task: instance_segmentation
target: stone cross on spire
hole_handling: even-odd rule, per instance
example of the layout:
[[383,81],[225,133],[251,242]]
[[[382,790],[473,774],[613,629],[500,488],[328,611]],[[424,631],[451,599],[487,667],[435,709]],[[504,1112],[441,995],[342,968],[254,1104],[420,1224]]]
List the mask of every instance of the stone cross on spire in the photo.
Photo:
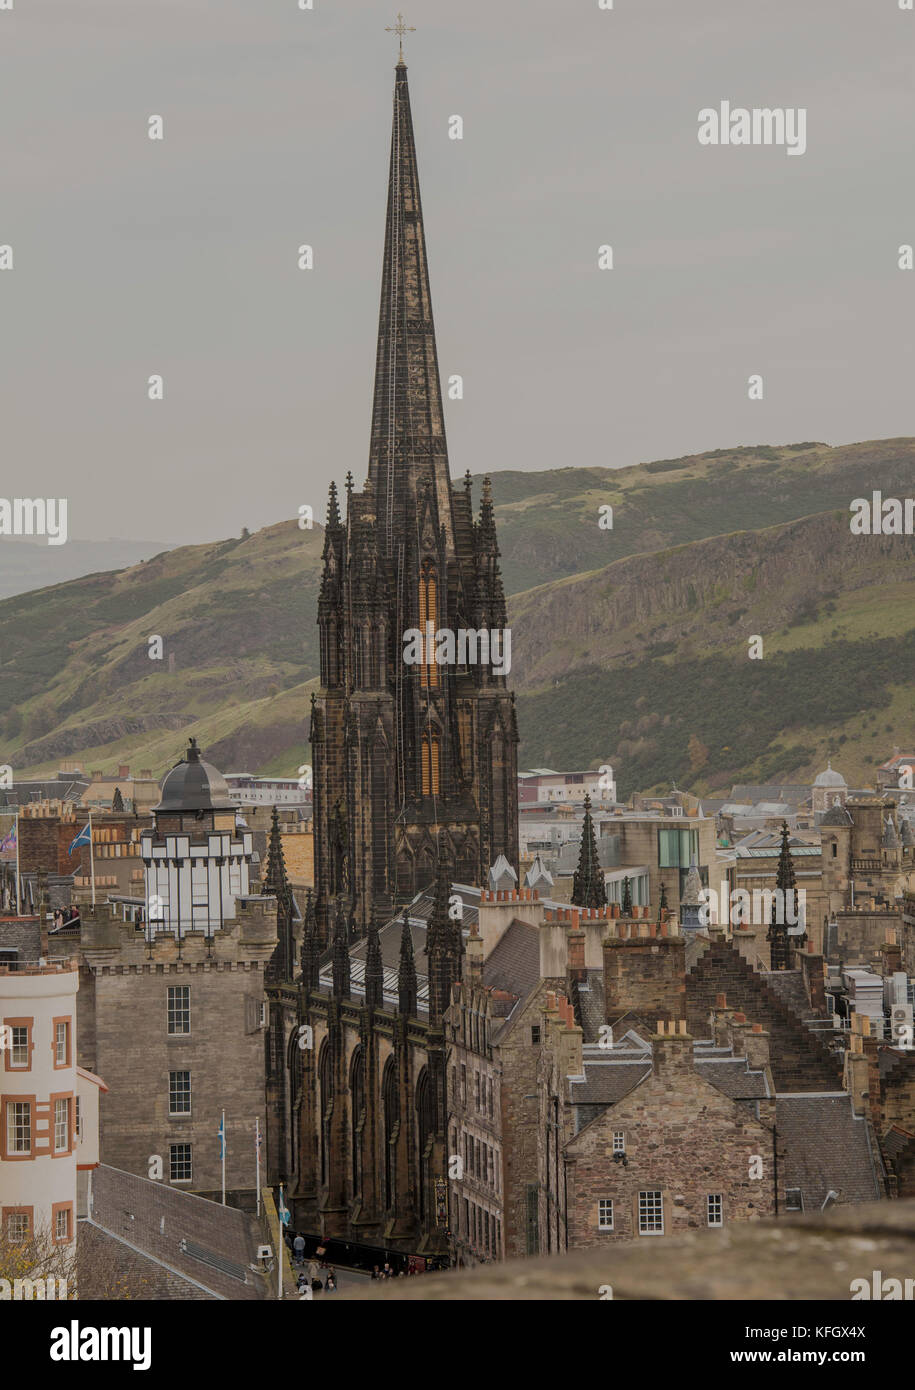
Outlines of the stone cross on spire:
[[386,32],[392,32],[397,34],[399,38],[399,62],[403,64],[403,50],[402,43],[403,35],[407,32],[415,32],[415,26],[406,26],[402,13],[398,12],[397,17],[397,23],[393,26],[386,26]]

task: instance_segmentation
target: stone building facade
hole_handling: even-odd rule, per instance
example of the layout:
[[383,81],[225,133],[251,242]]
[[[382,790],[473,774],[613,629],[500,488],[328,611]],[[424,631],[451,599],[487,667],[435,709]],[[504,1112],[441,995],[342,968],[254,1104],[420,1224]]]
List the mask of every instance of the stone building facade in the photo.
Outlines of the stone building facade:
[[231,1192],[255,1194],[255,1120],[265,1134],[265,969],[276,948],[276,900],[254,896],[239,903],[235,920],[207,936],[192,932],[180,940],[165,932],[148,941],[143,931],[113,915],[109,905],[83,909],[80,939],[80,987],[77,999],[80,1065],[104,1077],[110,1091],[102,1101],[100,1139],[103,1161],[116,1168],[212,1195],[221,1189],[221,1166],[217,1133],[222,1111],[226,1111],[227,1185]]
[[[251,835],[239,822],[222,775],[201,757],[193,739],[186,755],[164,779],[161,799],[139,841],[144,875],[142,914],[134,921],[123,900],[82,907],[79,932],[80,986],[78,998],[80,1064],[105,1078],[109,1088],[100,1110],[101,1159],[107,1165],[197,1192],[221,1195],[222,1173],[218,1128],[225,1111],[227,1189],[239,1203],[254,1201],[256,1177],[255,1127],[266,1135],[266,1087],[267,975],[279,951],[278,917],[284,933],[289,924],[275,895],[250,893]],[[271,1162],[264,1152],[263,1176]]]
[[[650,1039],[650,1064],[644,1073],[635,1060],[624,1064],[629,1074],[641,1077],[629,1092],[575,1128],[575,1106],[563,1106],[554,1092],[555,1076],[584,1076],[579,1029],[567,1027],[556,1010],[548,1025],[556,1050],[554,1086],[544,1085],[544,1104],[552,1103],[561,1117],[558,1147],[544,1124],[543,1190],[553,1195],[553,1244],[564,1235],[570,1248],[580,1249],[606,1243],[680,1234],[689,1229],[720,1226],[773,1214],[776,1206],[773,1153],[775,1104],[772,1091],[753,1106],[724,1094],[704,1073],[710,1071],[694,1059],[694,1040],[684,1024],[660,1024]],[[752,1074],[763,1075],[767,1061],[764,1034],[753,1035],[758,1050]],[[549,1228],[551,1210],[543,1203],[542,1226]]]

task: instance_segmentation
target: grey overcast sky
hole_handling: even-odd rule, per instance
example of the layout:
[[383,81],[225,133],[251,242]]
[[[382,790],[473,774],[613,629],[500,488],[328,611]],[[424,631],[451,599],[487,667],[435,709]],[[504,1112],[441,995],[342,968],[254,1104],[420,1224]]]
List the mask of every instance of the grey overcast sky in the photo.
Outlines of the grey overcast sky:
[[[15,270],[0,274],[0,406],[3,496],[68,496],[71,536],[206,541],[290,517],[307,501],[322,521],[328,481],[351,470],[362,485],[368,446],[396,39],[385,31],[400,2],[416,31],[404,41],[418,149],[441,371],[464,375],[465,400],[445,403],[452,472],[599,464],[613,467],[737,444],[820,439],[833,444],[912,433],[913,274],[897,270],[897,246],[915,240],[912,65],[915,16],[889,0],[617,0],[611,12],[591,0],[320,0],[307,12],[294,0],[18,0],[0,19],[0,242],[14,246]],[[789,158],[784,148],[700,147],[697,113],[726,99],[734,105],[807,108],[807,154]],[[149,403],[146,381],[156,371],[165,377],[165,401]],[[315,246],[315,270],[297,269],[297,246]],[[748,401],[747,377],[763,374],[765,400]],[[149,115],[164,116],[164,142],[147,139]],[[600,244],[613,245],[615,269],[597,269]],[[464,140],[448,139],[450,115],[463,116]]]

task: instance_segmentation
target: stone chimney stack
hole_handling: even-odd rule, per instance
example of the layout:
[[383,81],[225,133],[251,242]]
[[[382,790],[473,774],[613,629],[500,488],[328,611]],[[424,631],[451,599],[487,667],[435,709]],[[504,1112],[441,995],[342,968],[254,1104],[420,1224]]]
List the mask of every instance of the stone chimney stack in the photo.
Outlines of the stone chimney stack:
[[469,937],[465,946],[466,965],[468,980],[472,988],[479,988],[482,982],[484,955],[484,942],[477,929],[476,922],[471,928]]
[[881,949],[883,958],[882,971],[885,979],[903,970],[902,955],[901,947],[898,943],[895,928],[885,928],[885,941]]
[[687,1031],[686,1021],[669,1022],[658,1020],[656,1034],[651,1036],[653,1073],[658,1078],[675,1084],[677,1078],[693,1071],[693,1038]]
[[539,928],[540,956],[540,977],[544,980],[553,980],[565,982],[568,959],[566,928],[562,920],[545,920]]
[[749,1068],[755,1071],[764,1070],[769,1066],[770,1059],[769,1042],[769,1034],[764,1031],[761,1024],[749,1022],[743,1014],[730,1011],[731,1016],[729,1022],[729,1042],[735,1057],[744,1057]]
[[573,1006],[568,999],[560,997],[560,1012],[564,1019],[559,1035],[559,1057],[560,1077],[575,1076],[579,1077],[583,1075],[583,1030],[575,1023]]
[[[869,1066],[868,1058],[864,1050],[864,1035],[869,1029],[869,1020],[863,1015],[853,1015],[853,1030],[850,1036],[848,1049],[845,1054],[843,1084],[851,1096],[853,1111],[859,1116],[867,1113],[869,1097],[869,1086],[868,1082]],[[860,1025],[855,1027],[856,1021],[860,1019]]]
[[730,1045],[730,1023],[736,1011],[728,1008],[725,993],[718,993],[712,1010],[710,1019],[715,1047],[726,1047]]

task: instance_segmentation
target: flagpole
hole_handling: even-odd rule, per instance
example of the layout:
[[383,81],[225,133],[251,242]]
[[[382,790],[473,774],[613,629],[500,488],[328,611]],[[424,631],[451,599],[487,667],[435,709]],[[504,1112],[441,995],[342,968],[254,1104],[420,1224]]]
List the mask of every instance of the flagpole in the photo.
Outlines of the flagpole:
[[284,1207],[283,1194],[283,1185],[281,1181],[279,1185],[280,1191],[280,1200],[278,1216],[278,1220],[279,1234],[277,1256],[278,1276],[278,1287],[277,1298],[282,1301],[283,1291],[283,1257],[284,1237],[282,1217],[282,1212]]
[[94,876],[94,855],[92,837],[92,831],[91,810],[90,808],[88,821],[89,835],[90,861],[91,899],[92,908],[96,907],[96,900]]
[[222,1152],[222,1205],[226,1206],[226,1144],[225,1121],[225,1112],[223,1109],[222,1114],[222,1140],[221,1144]]
[[260,1171],[260,1140],[259,1117],[256,1117],[256,1187],[257,1217],[260,1218],[261,1212]]
[[20,875],[20,840],[18,828],[18,824],[20,812],[17,808],[15,815],[16,855],[16,902],[15,915],[18,916],[21,910]]

